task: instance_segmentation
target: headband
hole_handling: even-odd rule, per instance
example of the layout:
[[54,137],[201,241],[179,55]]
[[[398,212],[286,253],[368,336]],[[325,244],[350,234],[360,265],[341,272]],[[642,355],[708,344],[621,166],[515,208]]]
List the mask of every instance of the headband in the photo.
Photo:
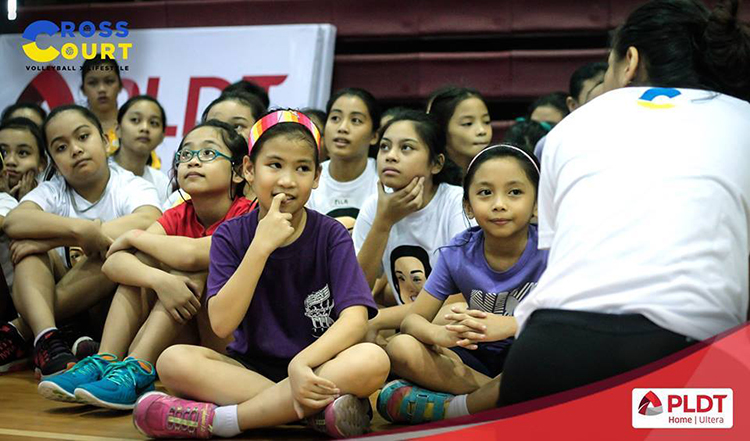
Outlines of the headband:
[[264,116],[255,123],[251,129],[248,141],[248,153],[250,153],[258,140],[262,135],[266,131],[277,124],[289,122],[301,124],[311,133],[315,141],[318,151],[320,151],[320,142],[321,136],[319,131],[315,124],[304,114],[296,110],[278,110]]
[[510,145],[506,144],[500,144],[487,147],[481,151],[472,159],[467,168],[467,174],[477,159],[485,153],[493,149],[500,148],[506,148],[520,152],[524,156],[531,162],[538,174],[539,177],[540,173],[540,168],[530,155],[523,150],[515,146]]

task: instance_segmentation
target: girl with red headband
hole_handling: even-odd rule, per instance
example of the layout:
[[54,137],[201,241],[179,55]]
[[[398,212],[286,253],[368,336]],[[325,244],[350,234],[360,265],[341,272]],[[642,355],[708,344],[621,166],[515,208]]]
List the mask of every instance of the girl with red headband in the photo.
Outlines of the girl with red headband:
[[245,177],[257,194],[259,209],[220,225],[213,237],[205,305],[212,329],[220,337],[235,336],[225,355],[203,347],[180,345],[167,349],[156,362],[161,381],[173,392],[198,402],[154,392],[140,398],[134,411],[134,422],[140,431],[149,437],[230,437],[250,429],[280,425],[304,418],[315,428],[335,437],[360,435],[368,428],[371,414],[368,397],[384,383],[390,367],[386,353],[375,344],[361,343],[367,330],[367,320],[377,312],[372,297],[356,258],[351,238],[341,223],[304,207],[319,180],[319,131],[304,114],[290,110],[278,110],[263,117],[253,126],[249,138],[249,155],[244,159]]

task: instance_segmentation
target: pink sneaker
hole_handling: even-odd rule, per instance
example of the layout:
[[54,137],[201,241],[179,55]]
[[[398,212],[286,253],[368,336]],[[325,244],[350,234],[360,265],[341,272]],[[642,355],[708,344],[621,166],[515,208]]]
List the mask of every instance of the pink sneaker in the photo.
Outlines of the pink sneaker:
[[369,399],[367,398],[360,399],[353,395],[347,394],[339,397],[330,404],[321,412],[313,416],[307,418],[306,423],[315,430],[326,434],[334,438],[345,438],[359,436],[368,432],[370,428],[370,422],[372,418],[372,411]]
[[200,402],[177,398],[160,392],[150,392],[142,396],[137,400],[133,412],[133,421],[135,426],[143,435],[153,438],[192,438],[207,439],[212,436],[212,425],[216,404]]

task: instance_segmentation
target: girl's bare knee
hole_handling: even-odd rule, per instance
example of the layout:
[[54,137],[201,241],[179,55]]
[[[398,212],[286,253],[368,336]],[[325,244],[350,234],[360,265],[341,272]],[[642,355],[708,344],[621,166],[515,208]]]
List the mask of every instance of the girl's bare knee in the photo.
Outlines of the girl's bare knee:
[[353,386],[351,392],[359,396],[368,396],[383,385],[390,371],[390,362],[388,357],[384,350],[376,344],[370,343],[360,343],[348,349],[345,362],[347,382]]
[[173,345],[162,352],[157,361],[156,367],[160,380],[171,389],[175,388],[179,390],[179,384],[189,381],[190,373],[194,371],[194,365],[197,358],[201,356],[200,351],[196,350],[203,348],[187,345]]
[[425,346],[411,335],[401,334],[394,337],[388,344],[386,348],[386,352],[393,369],[397,374],[402,375],[411,370],[415,361],[415,356],[420,353],[420,346]]

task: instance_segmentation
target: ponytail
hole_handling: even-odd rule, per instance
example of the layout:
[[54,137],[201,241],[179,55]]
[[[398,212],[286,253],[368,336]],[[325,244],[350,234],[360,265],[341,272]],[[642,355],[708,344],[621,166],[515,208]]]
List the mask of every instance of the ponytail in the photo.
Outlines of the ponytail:
[[708,86],[718,91],[750,102],[750,26],[746,23],[741,22],[738,17],[739,0],[726,0],[719,3],[710,14],[702,37],[703,43],[700,52],[703,56],[698,62]]
[[703,89],[728,94],[744,100],[750,100],[750,32],[747,24],[738,21],[738,0],[722,0],[712,12],[699,0],[654,0],[635,9],[628,17],[625,23],[617,30],[611,48],[619,60],[624,57],[629,47],[635,47],[640,54],[647,78],[647,84],[652,86]]

